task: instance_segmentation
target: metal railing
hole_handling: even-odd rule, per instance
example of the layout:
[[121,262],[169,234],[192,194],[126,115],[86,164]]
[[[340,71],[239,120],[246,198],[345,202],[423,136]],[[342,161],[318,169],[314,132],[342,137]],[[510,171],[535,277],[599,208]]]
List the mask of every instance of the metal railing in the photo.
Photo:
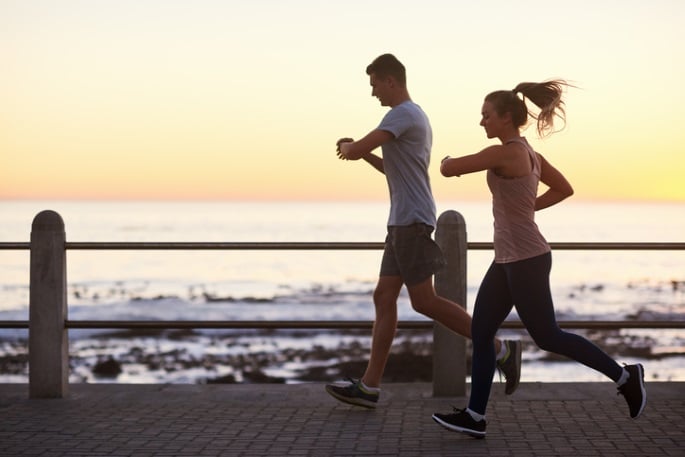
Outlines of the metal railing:
[[[68,366],[67,329],[345,329],[371,329],[372,321],[285,320],[271,321],[252,320],[226,321],[165,320],[161,321],[135,320],[121,321],[99,320],[68,320],[66,289],[66,250],[73,250],[269,250],[382,250],[385,244],[377,242],[67,242],[61,215],[51,211],[43,211],[35,217],[32,227],[31,242],[0,242],[0,250],[27,250],[31,251],[30,304],[30,320],[0,320],[0,328],[29,329],[30,397],[64,397],[68,390]],[[466,254],[468,250],[493,250],[493,244],[489,242],[466,242],[465,222],[459,213],[448,211],[439,216],[435,239],[446,256],[447,268],[435,275],[435,287],[439,295],[462,304],[466,304]],[[399,321],[399,329],[434,329],[434,361],[433,384],[435,395],[463,395],[465,391],[465,344],[462,338],[431,321]],[[685,250],[685,243],[639,242],[558,242],[550,244],[553,250],[611,250],[666,251]],[[685,329],[685,321],[639,320],[631,321],[576,320],[559,322],[560,327],[586,329]],[[523,328],[523,323],[516,321],[504,321],[502,328],[517,329]],[[455,353],[464,357],[454,358]]]

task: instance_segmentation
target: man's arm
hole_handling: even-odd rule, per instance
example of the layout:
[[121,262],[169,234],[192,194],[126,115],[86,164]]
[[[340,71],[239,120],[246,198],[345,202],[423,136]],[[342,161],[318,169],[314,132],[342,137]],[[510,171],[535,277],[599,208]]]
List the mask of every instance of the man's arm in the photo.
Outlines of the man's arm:
[[374,168],[380,172],[384,174],[384,168],[383,161],[382,157],[380,157],[372,153],[368,153],[363,157],[363,161],[364,160],[368,163]]
[[337,141],[337,146],[338,156],[344,160],[356,160],[363,159],[383,174],[384,171],[382,158],[372,153],[373,150],[379,147],[386,142],[395,138],[389,131],[376,129],[372,131],[364,137],[357,141],[355,141],[350,138],[343,138]]

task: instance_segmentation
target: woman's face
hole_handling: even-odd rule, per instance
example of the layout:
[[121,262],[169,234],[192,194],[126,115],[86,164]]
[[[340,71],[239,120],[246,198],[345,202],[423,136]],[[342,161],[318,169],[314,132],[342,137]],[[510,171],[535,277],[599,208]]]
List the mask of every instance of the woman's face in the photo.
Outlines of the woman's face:
[[487,138],[492,138],[499,137],[503,131],[504,121],[503,117],[500,117],[496,111],[493,104],[489,101],[485,101],[482,107],[481,114],[482,115],[480,124],[485,130]]

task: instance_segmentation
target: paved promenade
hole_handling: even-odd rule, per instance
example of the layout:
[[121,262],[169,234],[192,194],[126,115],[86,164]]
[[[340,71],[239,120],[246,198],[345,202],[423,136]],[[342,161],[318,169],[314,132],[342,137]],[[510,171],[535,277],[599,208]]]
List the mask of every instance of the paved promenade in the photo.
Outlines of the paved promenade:
[[490,403],[488,434],[484,441],[444,430],[431,420],[431,413],[449,410],[451,405],[463,407],[466,398],[432,398],[430,384],[386,384],[377,410],[365,410],[339,404],[327,395],[320,384],[282,385],[103,385],[71,384],[68,399],[28,400],[28,386],[21,384],[0,384],[0,456],[147,456],[151,457],[250,456],[548,456],[685,456],[685,383],[648,383],[648,407],[638,420],[629,419],[626,402],[617,395],[613,383],[523,383],[513,397],[505,397],[498,383]]

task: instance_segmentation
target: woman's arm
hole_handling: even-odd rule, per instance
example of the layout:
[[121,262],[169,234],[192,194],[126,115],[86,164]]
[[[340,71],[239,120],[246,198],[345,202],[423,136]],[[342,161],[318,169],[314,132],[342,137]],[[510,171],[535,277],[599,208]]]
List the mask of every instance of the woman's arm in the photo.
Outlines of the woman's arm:
[[542,155],[538,154],[541,165],[541,177],[540,181],[549,187],[547,191],[537,197],[535,207],[536,211],[550,207],[573,195],[574,191],[571,185],[561,172],[551,165]]
[[448,156],[443,159],[440,166],[440,171],[444,177],[459,176],[466,174],[486,170],[491,168],[496,169],[501,165],[502,155],[502,145],[495,145],[484,149],[477,153],[456,158],[452,158]]

